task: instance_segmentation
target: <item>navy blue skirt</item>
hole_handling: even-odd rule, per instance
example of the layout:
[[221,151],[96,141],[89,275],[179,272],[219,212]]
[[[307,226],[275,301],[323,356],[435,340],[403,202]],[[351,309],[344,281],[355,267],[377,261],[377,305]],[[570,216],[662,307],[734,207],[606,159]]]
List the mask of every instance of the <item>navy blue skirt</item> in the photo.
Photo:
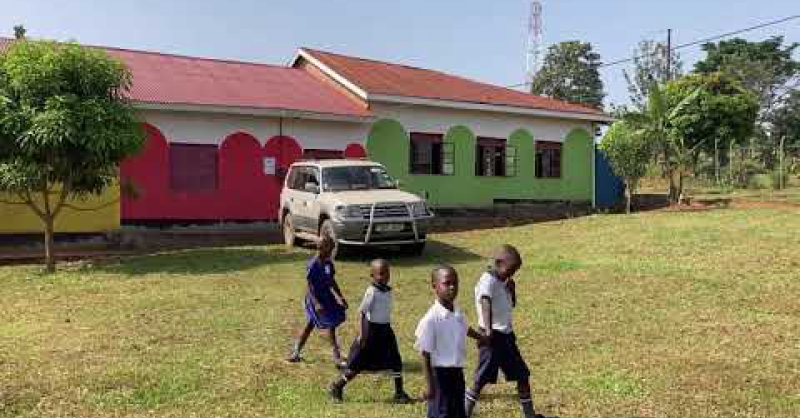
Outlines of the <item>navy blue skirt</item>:
[[348,369],[359,372],[364,371],[379,371],[390,370],[396,372],[400,372],[402,368],[402,362],[397,343],[396,337],[392,329],[390,324],[380,324],[368,322],[368,333],[363,349],[358,339],[355,340],[351,346],[348,358]]

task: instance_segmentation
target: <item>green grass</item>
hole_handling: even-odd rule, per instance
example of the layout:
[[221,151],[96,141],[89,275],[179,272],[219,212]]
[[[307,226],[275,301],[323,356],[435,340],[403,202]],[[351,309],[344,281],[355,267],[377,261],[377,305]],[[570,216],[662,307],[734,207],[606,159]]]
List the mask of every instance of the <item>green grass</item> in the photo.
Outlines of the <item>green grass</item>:
[[[738,209],[597,216],[513,228],[438,235],[424,258],[394,258],[393,283],[396,289],[395,327],[406,363],[407,389],[418,396],[423,382],[419,359],[412,349],[414,327],[432,300],[427,283],[430,266],[439,261],[452,262],[462,275],[460,303],[474,322],[472,288],[492,247],[506,240],[521,247],[526,263],[518,278],[519,306],[515,314],[519,342],[531,368],[535,400],[541,412],[562,417],[799,417],[800,409],[800,213],[789,206],[764,209]],[[246,247],[178,252],[126,259],[121,262],[67,265],[54,277],[41,276],[36,267],[0,267],[0,416],[47,417],[214,417],[421,417],[424,404],[391,406],[391,382],[384,376],[361,376],[347,388],[344,405],[329,403],[322,389],[335,375],[326,342],[316,334],[309,342],[305,363],[293,365],[284,362],[294,330],[302,322],[303,267],[308,251],[288,252],[279,247]],[[483,417],[519,417],[513,385],[492,386],[479,408]],[[339,262],[339,280],[351,303],[356,306],[366,285],[366,258]],[[356,330],[354,311],[341,331],[343,345],[349,345]],[[475,350],[470,349],[468,376],[475,363]]]

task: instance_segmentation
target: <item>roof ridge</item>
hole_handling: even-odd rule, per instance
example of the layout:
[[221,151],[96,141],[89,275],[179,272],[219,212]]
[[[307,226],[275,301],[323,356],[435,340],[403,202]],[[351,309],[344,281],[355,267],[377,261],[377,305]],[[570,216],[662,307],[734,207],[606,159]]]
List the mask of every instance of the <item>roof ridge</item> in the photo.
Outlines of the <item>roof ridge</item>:
[[[130,52],[134,53],[152,55],[176,58],[198,60],[234,64],[241,64],[286,69],[294,69],[291,67],[282,65],[265,63],[265,62],[250,61],[231,59],[212,58],[208,57],[197,56],[148,50],[98,45],[77,43],[82,46],[92,48],[96,48],[113,51]],[[0,41],[15,42],[16,38],[9,38],[0,36]],[[42,40],[47,40],[59,43],[66,43],[66,42],[47,39],[43,38]]]
[[[588,112],[596,112],[601,111],[582,103],[578,103],[566,100],[554,98],[538,94],[528,93],[504,86],[496,85],[488,82],[472,79],[461,75],[445,72],[440,70],[418,67],[386,61],[349,55],[305,47],[299,49],[312,53],[314,52],[331,55],[348,59],[352,59],[367,62],[393,66],[428,72],[459,79],[463,81],[479,85],[483,87],[502,90],[516,94],[534,97],[556,103],[562,103],[583,108]],[[409,97],[417,97],[415,96],[406,96]]]

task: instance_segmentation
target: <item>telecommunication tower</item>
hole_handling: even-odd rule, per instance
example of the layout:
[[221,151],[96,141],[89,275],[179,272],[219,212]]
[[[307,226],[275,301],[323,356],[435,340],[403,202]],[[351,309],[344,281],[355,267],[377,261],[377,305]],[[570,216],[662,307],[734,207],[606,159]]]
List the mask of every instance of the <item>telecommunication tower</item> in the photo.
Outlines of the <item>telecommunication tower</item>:
[[[542,11],[543,9],[541,0],[533,0],[531,3],[531,11],[528,23],[528,32],[526,50],[526,82],[531,83],[534,77],[541,67],[542,63],[543,32]],[[528,88],[531,86],[528,83]]]

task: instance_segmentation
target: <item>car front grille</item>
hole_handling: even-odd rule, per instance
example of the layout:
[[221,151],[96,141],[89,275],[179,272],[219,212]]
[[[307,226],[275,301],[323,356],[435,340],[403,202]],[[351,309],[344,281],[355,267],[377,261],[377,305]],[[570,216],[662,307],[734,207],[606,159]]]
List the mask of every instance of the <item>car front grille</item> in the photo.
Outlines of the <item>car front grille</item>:
[[[402,218],[410,216],[408,208],[405,204],[375,204],[374,217],[375,219],[386,218]],[[372,205],[359,205],[363,218],[368,220],[370,217],[370,212],[372,209]]]

